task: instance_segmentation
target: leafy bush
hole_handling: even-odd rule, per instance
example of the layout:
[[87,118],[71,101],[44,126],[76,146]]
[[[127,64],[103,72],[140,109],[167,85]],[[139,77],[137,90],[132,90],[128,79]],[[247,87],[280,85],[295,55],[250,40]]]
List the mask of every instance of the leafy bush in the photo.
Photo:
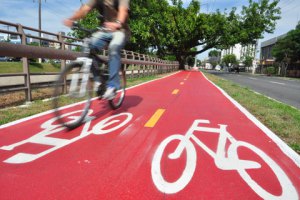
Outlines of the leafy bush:
[[269,74],[275,74],[276,72],[276,68],[273,66],[269,67],[266,68],[266,73]]

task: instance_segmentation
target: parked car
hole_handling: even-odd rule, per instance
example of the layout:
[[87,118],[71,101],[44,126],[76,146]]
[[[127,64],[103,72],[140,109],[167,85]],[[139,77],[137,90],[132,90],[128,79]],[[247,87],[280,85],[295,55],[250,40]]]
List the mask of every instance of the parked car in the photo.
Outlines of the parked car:
[[221,66],[219,65],[218,64],[215,68],[215,70],[220,71],[221,70]]
[[8,57],[0,57],[0,62],[4,62],[8,61]]
[[21,61],[21,58],[19,57],[8,57],[8,60],[6,61],[13,62],[17,62]]

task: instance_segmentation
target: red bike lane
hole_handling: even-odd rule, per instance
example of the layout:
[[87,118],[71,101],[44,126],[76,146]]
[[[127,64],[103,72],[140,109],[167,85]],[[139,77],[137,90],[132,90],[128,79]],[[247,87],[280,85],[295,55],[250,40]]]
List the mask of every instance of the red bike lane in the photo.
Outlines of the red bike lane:
[[[89,115],[91,120],[74,130],[67,131],[57,124],[51,111],[0,127],[0,199],[292,199],[299,199],[300,189],[300,158],[270,131],[233,100],[211,83],[199,72],[184,71],[165,78],[128,89],[124,103],[121,108],[115,111],[110,110],[106,102],[94,100]],[[77,105],[66,108],[68,113],[75,114]]]

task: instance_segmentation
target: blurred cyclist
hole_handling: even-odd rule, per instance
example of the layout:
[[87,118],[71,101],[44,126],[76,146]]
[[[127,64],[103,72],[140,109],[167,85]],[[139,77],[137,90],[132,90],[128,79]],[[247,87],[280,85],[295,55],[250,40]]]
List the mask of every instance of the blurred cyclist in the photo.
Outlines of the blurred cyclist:
[[94,9],[98,10],[103,17],[104,22],[102,25],[109,31],[99,31],[93,34],[91,38],[90,44],[90,48],[100,50],[108,45],[109,57],[109,78],[107,86],[107,89],[102,97],[103,98],[109,100],[113,99],[117,90],[119,89],[120,85],[119,71],[121,64],[121,50],[124,46],[130,35],[130,30],[127,23],[128,17],[129,8],[129,4],[130,0],[89,0],[84,4],[69,18],[64,20],[64,24],[69,27],[72,26],[74,21],[77,21],[85,17],[88,13]]

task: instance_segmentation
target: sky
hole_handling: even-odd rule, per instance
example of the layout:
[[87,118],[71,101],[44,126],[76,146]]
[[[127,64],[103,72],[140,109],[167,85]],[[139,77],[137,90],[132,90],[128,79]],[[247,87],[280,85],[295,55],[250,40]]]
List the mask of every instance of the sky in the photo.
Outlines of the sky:
[[[69,28],[65,27],[62,23],[63,19],[68,17],[81,6],[81,0],[41,0],[42,4],[42,30],[55,33],[62,31],[69,32]],[[38,12],[39,0],[0,0],[0,20],[13,23],[17,23],[34,28],[38,28]],[[300,18],[300,0],[281,0],[279,4],[282,13],[281,18],[277,23],[276,29],[273,34],[264,34],[264,38],[259,41],[259,46],[261,41],[264,41],[269,39],[286,33],[295,28]],[[213,12],[217,9],[223,10],[227,8],[229,11],[232,7],[236,7],[239,11],[243,5],[248,5],[248,0],[201,0],[201,12],[207,12],[205,13]],[[209,50],[197,56],[198,59],[202,59],[206,58]],[[4,25],[0,24],[0,29],[8,29]],[[185,5],[189,4],[190,0],[183,0]],[[88,0],[82,0],[82,2],[86,2]]]

